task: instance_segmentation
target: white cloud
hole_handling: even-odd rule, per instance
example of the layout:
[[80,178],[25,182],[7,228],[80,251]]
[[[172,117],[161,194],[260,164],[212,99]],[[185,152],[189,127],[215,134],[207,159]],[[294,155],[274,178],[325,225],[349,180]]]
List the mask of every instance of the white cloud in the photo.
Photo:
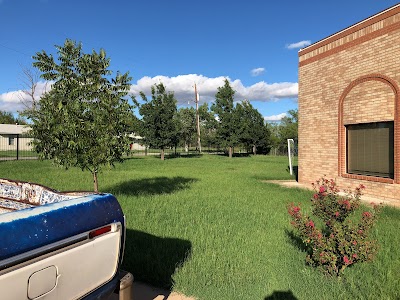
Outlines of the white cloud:
[[151,95],[151,85],[162,82],[168,91],[173,91],[179,104],[186,104],[190,101],[194,100],[194,85],[196,82],[200,98],[201,103],[214,101],[218,87],[223,86],[225,78],[229,81],[232,87],[236,91],[234,100],[242,100],[246,99],[250,101],[276,101],[282,98],[296,98],[298,93],[298,84],[289,82],[274,83],[270,84],[263,81],[257,83],[250,86],[244,86],[239,78],[233,81],[228,77],[223,76],[211,78],[202,75],[192,74],[182,75],[174,77],[161,76],[149,77],[143,77],[131,86],[131,93],[136,96],[142,91],[147,95]]
[[304,40],[299,42],[286,45],[286,48],[289,49],[303,48],[310,45],[311,43],[311,41],[309,40]]
[[[11,112],[15,112],[20,111],[24,109],[23,101],[29,99],[29,96],[21,90],[16,90],[18,91],[13,91],[1,94],[0,95],[0,110],[5,111]],[[49,91],[51,87],[52,82],[38,82],[36,88],[34,96],[35,96],[35,99],[39,99],[46,90]]]
[[284,117],[288,115],[285,113],[280,113],[282,114],[268,116],[264,116],[264,120],[266,121],[273,122],[277,122],[279,121]]
[[[139,79],[136,83],[131,85],[130,92],[137,97],[142,90],[146,95],[151,95],[151,86],[161,82],[165,85],[168,91],[173,91],[177,100],[180,105],[187,105],[188,101],[194,102],[194,85],[196,82],[198,91],[200,95],[200,103],[211,102],[215,100],[215,96],[218,88],[224,85],[224,80],[228,79],[232,87],[236,91],[234,100],[239,101],[246,99],[250,101],[277,101],[284,98],[297,98],[298,90],[298,83],[287,82],[273,83],[268,83],[261,81],[249,86],[244,86],[240,79],[232,80],[228,77],[221,76],[210,78],[202,75],[192,74],[169,77],[165,76],[145,77]],[[22,90],[18,90],[0,94],[0,110],[14,112],[21,111],[24,107],[20,99],[27,99],[27,95],[24,94]],[[35,95],[36,99],[39,99],[45,90],[49,91],[51,87],[51,83],[39,82],[37,88]],[[142,99],[138,96],[138,100]]]
[[256,68],[251,70],[250,72],[253,77],[254,77],[258,76],[264,73],[265,72],[265,68],[259,67],[261,68]]

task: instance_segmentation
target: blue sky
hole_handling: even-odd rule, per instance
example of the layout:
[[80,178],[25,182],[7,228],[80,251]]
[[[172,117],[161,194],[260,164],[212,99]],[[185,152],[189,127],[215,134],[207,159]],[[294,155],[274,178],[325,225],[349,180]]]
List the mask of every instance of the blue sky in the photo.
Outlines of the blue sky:
[[21,77],[22,68],[30,67],[32,63],[31,56],[42,50],[55,54],[54,45],[62,45],[66,38],[82,42],[85,53],[103,48],[111,59],[111,70],[124,72],[129,71],[133,78],[131,91],[134,95],[139,91],[148,92],[152,84],[162,81],[169,90],[174,90],[179,106],[193,105],[194,94],[193,87],[197,83],[201,103],[213,101],[217,87],[221,86],[224,78],[228,78],[236,91],[236,100],[248,99],[266,119],[277,119],[290,109],[297,109],[298,54],[299,46],[313,43],[398,3],[390,0],[284,1],[252,0],[243,1],[213,0],[194,1],[186,0],[123,1],[87,0],[0,0],[0,109],[15,112],[21,109],[18,94],[23,85]]

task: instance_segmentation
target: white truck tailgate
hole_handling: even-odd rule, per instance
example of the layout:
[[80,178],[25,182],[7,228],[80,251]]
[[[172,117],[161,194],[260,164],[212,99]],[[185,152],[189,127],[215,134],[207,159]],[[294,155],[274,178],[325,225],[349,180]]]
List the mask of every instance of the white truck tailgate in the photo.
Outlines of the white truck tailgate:
[[77,246],[29,264],[25,264],[1,275],[0,286],[0,291],[2,291],[1,299],[14,300],[36,299],[51,300],[69,300],[81,298],[96,288],[111,280],[117,271],[121,238],[121,232],[113,226],[113,230]]

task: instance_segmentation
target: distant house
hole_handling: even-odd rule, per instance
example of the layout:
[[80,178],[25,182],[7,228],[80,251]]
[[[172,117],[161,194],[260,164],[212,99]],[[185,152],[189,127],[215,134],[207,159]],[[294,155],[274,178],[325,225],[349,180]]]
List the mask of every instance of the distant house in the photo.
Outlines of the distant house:
[[362,183],[366,188],[365,194],[375,197],[400,201],[400,3],[390,8],[319,41],[299,51],[299,149],[298,153],[299,182],[308,185],[324,174],[329,178],[335,178],[340,189],[353,188]]
[[130,150],[133,151],[143,151],[147,148],[146,147],[143,143],[143,139],[142,137],[137,135],[133,133],[128,136],[131,138]]
[[0,151],[13,151],[17,150],[17,146],[19,146],[19,150],[32,150],[30,143],[32,139],[28,134],[30,127],[26,125],[4,124],[0,124]]

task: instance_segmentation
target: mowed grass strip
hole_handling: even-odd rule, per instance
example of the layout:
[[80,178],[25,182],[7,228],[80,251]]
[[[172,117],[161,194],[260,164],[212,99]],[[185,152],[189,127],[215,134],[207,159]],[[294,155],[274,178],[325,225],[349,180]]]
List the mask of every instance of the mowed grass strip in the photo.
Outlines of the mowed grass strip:
[[[400,209],[384,208],[373,234],[380,243],[380,250],[375,262],[361,264],[348,268],[343,278],[329,278],[304,264],[305,254],[290,237],[291,229],[286,209],[287,204],[291,202],[300,203],[304,210],[310,210],[311,191],[284,188],[262,181],[276,179],[289,179],[286,157],[259,156],[228,158],[216,155],[205,155],[167,159],[164,163],[155,157],[133,157],[111,170],[104,170],[99,177],[100,191],[113,193],[119,200],[127,218],[127,238],[124,262],[124,268],[133,273],[136,280],[142,280],[161,287],[172,288],[177,291],[203,299],[400,299],[399,279],[400,275]],[[66,171],[53,166],[47,161],[0,162],[0,177],[37,182],[59,190],[92,190],[91,174],[73,168]]]

